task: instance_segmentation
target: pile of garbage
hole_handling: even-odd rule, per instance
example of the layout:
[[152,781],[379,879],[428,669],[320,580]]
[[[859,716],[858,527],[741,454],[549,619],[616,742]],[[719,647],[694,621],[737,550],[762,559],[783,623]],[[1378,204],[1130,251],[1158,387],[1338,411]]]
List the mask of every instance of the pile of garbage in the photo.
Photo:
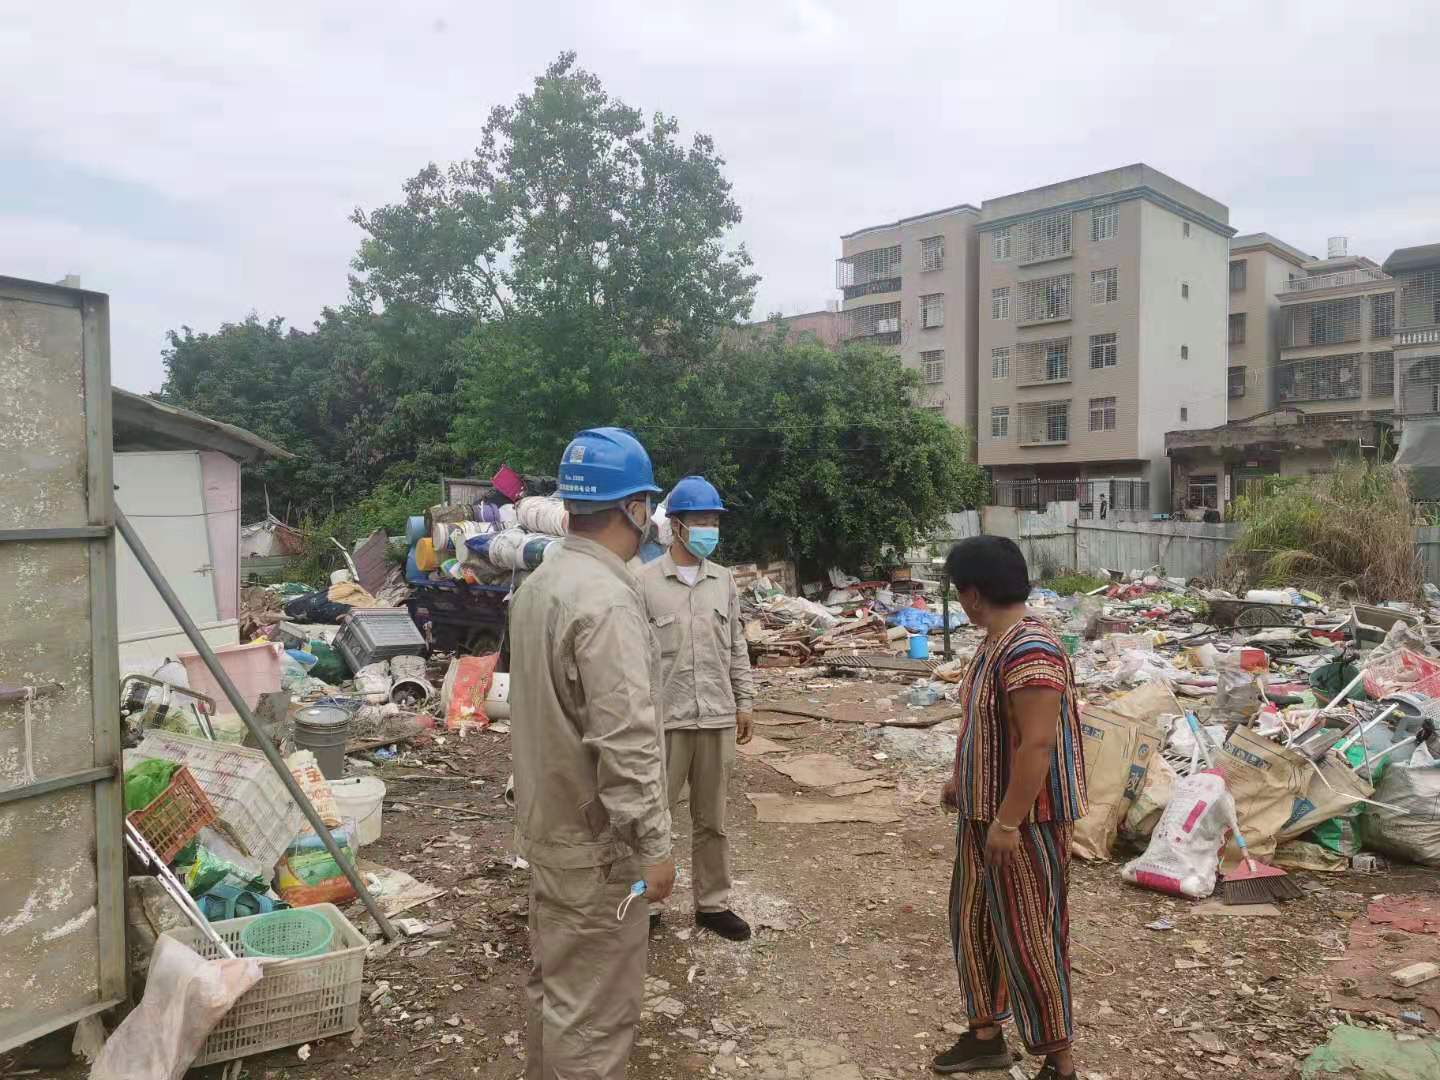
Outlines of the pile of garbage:
[[1053,624],[1071,657],[1086,701],[1081,710],[1091,811],[1076,827],[1076,854],[1097,860],[1142,851],[1124,867],[1126,881],[1187,897],[1208,897],[1224,874],[1262,867],[1261,895],[1270,886],[1265,865],[1315,871],[1374,870],[1386,857],[1440,867],[1440,655],[1440,590],[1426,586],[1424,605],[1400,601],[1371,606],[1328,601],[1316,593],[1295,589],[1250,590],[1243,597],[1170,578],[1158,568],[1119,575],[1089,594],[1067,597],[1037,589],[1030,599],[1031,613]]
[[[829,589],[821,584],[805,585],[802,596],[789,596],[770,579],[763,576],[740,592],[741,606],[753,663],[763,667],[796,667],[840,656],[875,653],[888,654],[905,651],[911,639],[943,631],[944,622],[937,584],[912,578],[906,570],[898,570],[886,579],[861,580],[836,569],[829,570]],[[966,620],[957,603],[950,608],[950,627],[957,630]]]
[[569,519],[563,501],[550,495],[528,492],[525,480],[505,465],[491,479],[491,487],[482,500],[469,504],[441,504],[407,521],[406,538],[408,549],[405,572],[406,581],[419,587],[448,581],[469,585],[514,585],[543,562],[547,552],[565,535]]

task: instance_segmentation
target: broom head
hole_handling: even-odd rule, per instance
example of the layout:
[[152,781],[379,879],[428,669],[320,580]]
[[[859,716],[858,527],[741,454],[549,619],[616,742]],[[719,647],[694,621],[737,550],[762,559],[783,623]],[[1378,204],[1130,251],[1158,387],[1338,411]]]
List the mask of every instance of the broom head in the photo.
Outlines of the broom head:
[[1269,903],[1303,897],[1303,892],[1293,880],[1282,869],[1247,858],[1223,878],[1223,902],[1228,905]]

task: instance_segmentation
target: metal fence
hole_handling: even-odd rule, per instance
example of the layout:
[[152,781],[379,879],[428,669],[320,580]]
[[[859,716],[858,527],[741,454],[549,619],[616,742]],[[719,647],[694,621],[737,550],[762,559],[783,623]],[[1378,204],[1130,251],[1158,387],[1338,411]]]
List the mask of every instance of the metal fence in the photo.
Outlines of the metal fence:
[[1014,481],[996,481],[992,486],[992,505],[1031,510],[1042,510],[1048,505],[1059,502],[1075,502],[1079,504],[1079,515],[1082,520],[1098,517],[1102,510],[1146,511],[1150,509],[1150,482],[1142,480],[1018,480]]

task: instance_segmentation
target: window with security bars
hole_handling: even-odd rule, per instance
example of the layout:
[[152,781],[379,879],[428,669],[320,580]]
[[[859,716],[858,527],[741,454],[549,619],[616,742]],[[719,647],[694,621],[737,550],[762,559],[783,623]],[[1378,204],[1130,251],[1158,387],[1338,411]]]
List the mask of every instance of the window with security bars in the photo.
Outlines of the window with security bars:
[[1117,333],[1106,333],[1105,334],[1091,335],[1089,341],[1089,365],[1091,370],[1098,370],[1117,366],[1118,356]]
[[1109,303],[1118,300],[1118,268],[1109,268],[1097,271],[1092,271],[1090,276],[1091,288],[1091,302],[1095,304]]
[[1395,326],[1401,328],[1431,327],[1440,322],[1440,270],[1434,269],[1403,273],[1396,276],[1399,283],[1396,296],[1396,311]]
[[1406,360],[1399,366],[1397,400],[1398,411],[1403,415],[1431,415],[1440,413],[1440,356],[1431,355],[1414,360]]
[[1370,296],[1371,338],[1389,337],[1393,334],[1395,318],[1395,297],[1393,293],[1385,293]]
[[1019,260],[1022,264],[1064,257],[1071,254],[1071,216],[1068,211],[1040,214],[1011,227],[1018,237]]
[[1019,283],[1016,287],[1016,320],[1018,324],[1030,324],[1071,318],[1071,284],[1073,275],[1065,274]]
[[1071,377],[1070,356],[1070,338],[1020,343],[1015,346],[1017,365],[1017,385],[1024,386],[1069,381]]
[[1360,354],[1348,354],[1293,361],[1276,367],[1276,383],[1277,399],[1282,403],[1308,401],[1355,399],[1361,397]]
[[1091,212],[1091,241],[1097,242],[1113,238],[1118,232],[1118,205],[1111,204],[1106,206],[1093,208]]
[[995,320],[1008,320],[1010,316],[1010,307],[1011,291],[1009,287],[992,289],[992,303],[991,318]]
[[1294,305],[1289,310],[1289,318],[1284,325],[1285,333],[1283,344],[1288,347],[1337,344],[1361,340],[1362,297],[1351,297]]
[[1008,406],[999,406],[991,408],[991,439],[1003,439],[1008,438],[1009,428],[1010,410]]
[[1243,344],[1246,340],[1247,318],[1245,313],[1229,314],[1229,345]]
[[898,277],[900,273],[902,245],[893,245],[888,247],[873,249],[839,259],[836,263],[836,287],[842,289],[851,288]]
[[1069,442],[1070,432],[1069,425],[1070,401],[1056,401],[1025,403],[1018,406],[1019,432],[1019,442],[1023,445],[1051,445]]
[[892,343],[898,343],[900,330],[901,303],[897,301],[881,304],[874,304],[846,310],[846,339],[865,337],[883,337],[893,339]]
[[943,382],[945,370],[945,350],[928,350],[921,352],[919,356],[923,373],[924,382],[928,384],[937,384]]
[[943,235],[921,239],[921,271],[932,271],[942,269],[944,264],[945,250]]
[[1116,430],[1116,397],[1091,398],[1089,402],[1089,428],[1090,432]]
[[1217,481],[1217,474],[1197,474],[1189,477],[1187,484],[1187,503],[1190,507],[1212,509],[1218,509],[1219,487]]
[[991,241],[992,261],[1008,261],[1013,255],[1013,243],[1011,231],[1009,227],[995,230],[991,235]]
[[922,329],[938,328],[944,326],[944,294],[928,294],[920,297],[920,324]]
[[1228,368],[1228,397],[1232,399],[1244,397],[1246,392],[1247,378],[1247,369],[1243,366],[1237,366]]
[[998,347],[992,349],[992,379],[1000,380],[1009,378],[1010,372],[1011,351],[1009,347]]
[[1370,371],[1370,379],[1369,392],[1371,396],[1388,396],[1394,394],[1395,378],[1395,366],[1393,353],[1388,351],[1371,353],[1369,357]]
[[1230,261],[1229,266],[1229,288],[1231,292],[1243,291],[1247,284],[1247,262],[1241,259]]

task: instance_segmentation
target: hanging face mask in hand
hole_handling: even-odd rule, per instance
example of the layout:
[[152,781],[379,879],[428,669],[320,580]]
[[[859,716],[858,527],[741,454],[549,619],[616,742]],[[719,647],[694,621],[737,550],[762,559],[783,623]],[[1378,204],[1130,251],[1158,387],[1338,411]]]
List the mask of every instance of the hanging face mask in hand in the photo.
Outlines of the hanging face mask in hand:
[[715,550],[718,545],[720,533],[719,528],[714,526],[691,526],[686,529],[685,546],[690,553],[701,559],[708,558]]

